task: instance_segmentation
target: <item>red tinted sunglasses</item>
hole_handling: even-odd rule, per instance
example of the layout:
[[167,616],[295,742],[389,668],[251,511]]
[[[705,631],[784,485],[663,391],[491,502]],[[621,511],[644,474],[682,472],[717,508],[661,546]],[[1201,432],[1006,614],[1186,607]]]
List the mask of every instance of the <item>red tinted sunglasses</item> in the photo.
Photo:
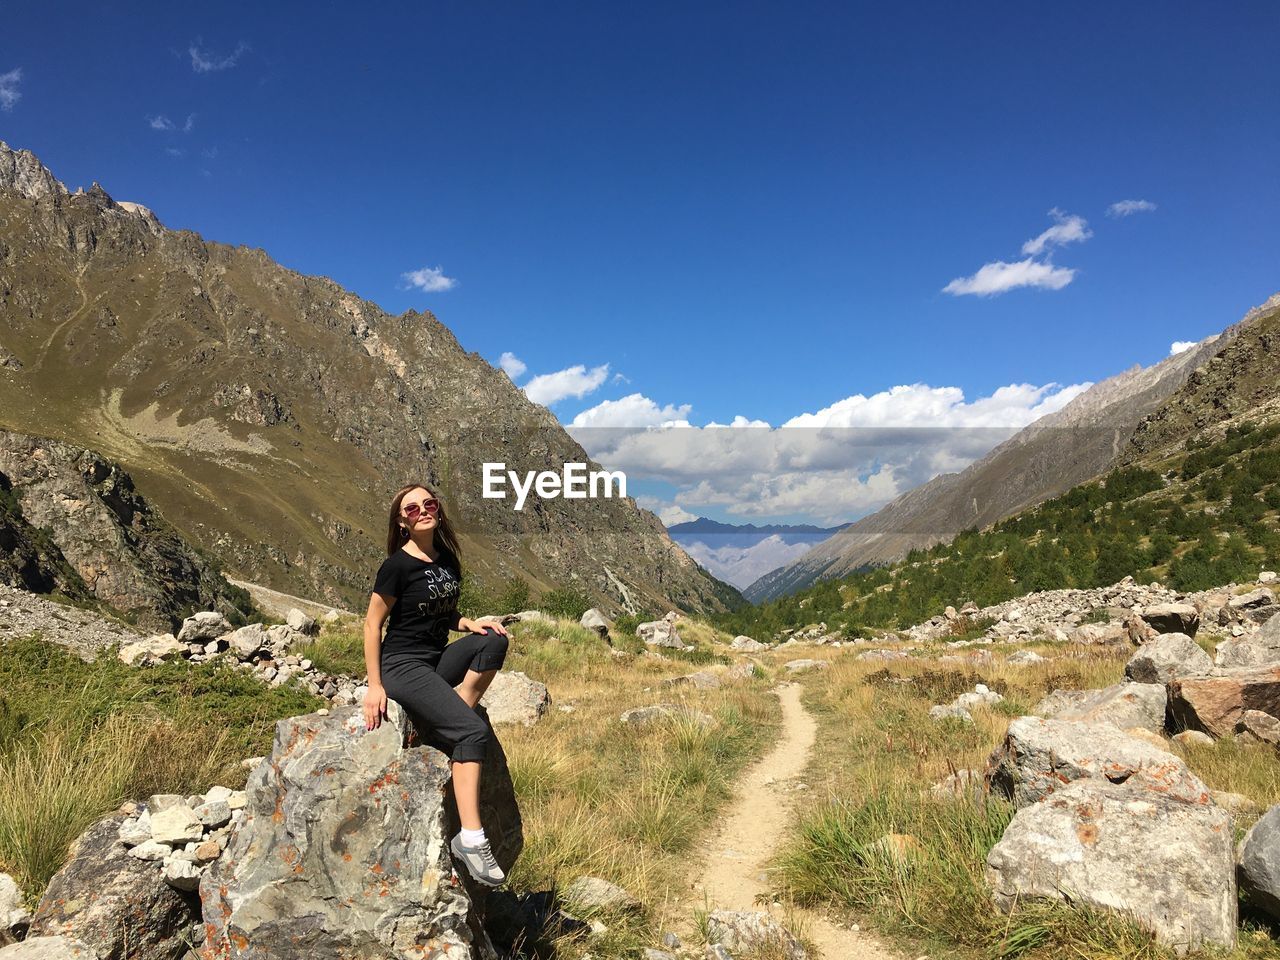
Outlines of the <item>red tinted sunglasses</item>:
[[411,520],[416,519],[422,513],[435,514],[439,513],[439,501],[435,499],[428,499],[423,501],[420,506],[418,503],[411,503],[403,505],[403,510],[406,517]]

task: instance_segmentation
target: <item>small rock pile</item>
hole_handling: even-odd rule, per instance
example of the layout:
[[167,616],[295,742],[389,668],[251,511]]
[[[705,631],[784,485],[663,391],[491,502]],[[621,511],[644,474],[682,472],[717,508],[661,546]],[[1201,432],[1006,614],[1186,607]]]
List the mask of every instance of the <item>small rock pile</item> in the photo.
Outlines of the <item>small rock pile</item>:
[[156,863],[161,870],[164,881],[179,890],[192,891],[197,890],[205,868],[222,854],[233,825],[241,819],[246,802],[245,792],[215,785],[204,796],[154,795],[142,804],[128,803],[120,810],[129,816],[119,827],[118,838],[128,849],[129,856],[142,861]]

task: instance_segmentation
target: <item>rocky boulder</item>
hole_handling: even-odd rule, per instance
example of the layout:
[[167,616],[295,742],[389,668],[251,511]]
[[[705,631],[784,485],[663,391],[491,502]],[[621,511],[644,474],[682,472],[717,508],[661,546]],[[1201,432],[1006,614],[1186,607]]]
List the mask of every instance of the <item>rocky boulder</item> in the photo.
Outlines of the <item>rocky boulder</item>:
[[[481,925],[482,906],[463,867],[463,883],[456,881],[447,842],[458,827],[449,794],[448,758],[429,747],[403,747],[416,738],[402,710],[392,701],[386,720],[375,730],[366,732],[360,707],[339,707],[327,715],[310,714],[279,721],[270,758],[255,768],[246,787],[246,810],[223,856],[210,867],[200,886],[207,935],[206,960],[310,960],[315,957],[448,958],[492,957],[494,953]],[[508,872],[522,847],[522,828],[502,751],[495,738],[484,763],[481,816],[499,864]]]
[[535,724],[549,709],[552,701],[547,686],[530,678],[522,672],[504,671],[497,674],[479,703],[487,710],[491,723],[498,725],[518,723],[526,727]]
[[607,620],[601,612],[601,611],[595,608],[590,608],[584,613],[580,619],[580,625],[595,632],[603,638],[609,637],[609,625]]
[[303,611],[297,608],[291,608],[286,614],[286,625],[292,630],[305,635],[315,635],[318,631],[318,625],[315,619]]
[[1280,618],[1272,617],[1253,633],[1219,643],[1215,655],[1215,665],[1220,668],[1232,668],[1280,664]]
[[1240,848],[1239,876],[1242,889],[1248,892],[1251,903],[1255,904],[1273,918],[1280,919],[1280,804],[1271,808],[1247,831]]
[[1237,912],[1231,818],[1227,812],[1211,804],[1192,804],[1131,784],[1115,784],[1100,778],[1067,783],[1042,801],[1020,809],[986,860],[986,876],[998,908],[1007,911],[1026,898],[1051,898],[1125,914],[1179,952],[1206,946],[1234,947],[1236,938]]
[[1166,716],[1167,694],[1164,684],[1146,683],[1121,683],[1094,691],[1087,691],[1073,702],[1052,714],[1053,719],[1110,724],[1121,730],[1139,726],[1157,733],[1164,729]]
[[1159,634],[1180,633],[1194,638],[1200,624],[1200,614],[1195,606],[1185,603],[1160,603],[1145,607],[1139,615],[1140,619]]
[[1144,645],[1126,664],[1125,674],[1128,679],[1140,684],[1166,684],[1173,679],[1186,676],[1195,676],[1207,673],[1213,668],[1213,662],[1209,655],[1187,635],[1182,633],[1167,633]]
[[1168,685],[1170,714],[1176,729],[1197,729],[1216,737],[1222,737],[1232,732],[1246,710],[1258,710],[1273,716],[1280,716],[1280,666],[1219,670],[1213,676],[1175,679]]
[[1145,787],[1155,794],[1167,795],[1195,804],[1209,803],[1209,788],[1192,773],[1180,758],[1151,744],[1131,736],[1110,725],[1034,717],[1020,717],[1011,722],[1004,742],[991,754],[985,775],[990,789],[1022,807],[1038,801],[1073,780],[1096,779]]
[[735,637],[730,644],[730,648],[736,651],[749,653],[762,651],[768,649],[767,645],[745,635],[740,635]]
[[221,613],[214,611],[201,611],[184,620],[176,639],[183,643],[202,642],[215,639],[231,631],[233,627]]
[[1263,623],[1273,618],[1277,608],[1275,595],[1269,588],[1260,587],[1244,594],[1232,597],[1227,601],[1227,606],[1234,618],[1239,618]]
[[1264,742],[1280,747],[1280,719],[1257,710],[1245,710],[1235,727],[1236,738],[1245,742]]
[[694,649],[683,642],[674,624],[674,619],[670,618],[663,619],[639,624],[636,628],[636,634],[647,646],[667,647],[682,650]]
[[80,941],[94,951],[95,960],[156,960],[181,957],[185,951],[185,938],[201,914],[194,894],[184,894],[166,883],[156,864],[132,857],[117,835],[128,815],[120,811],[95,823],[74,842],[68,862],[53,876],[32,918],[29,936]]

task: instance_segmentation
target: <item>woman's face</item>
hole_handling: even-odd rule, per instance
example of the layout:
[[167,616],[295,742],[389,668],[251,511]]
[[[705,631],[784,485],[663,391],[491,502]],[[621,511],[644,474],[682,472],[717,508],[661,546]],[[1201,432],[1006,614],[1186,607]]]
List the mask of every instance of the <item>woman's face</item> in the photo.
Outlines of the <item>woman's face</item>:
[[429,532],[438,525],[438,503],[428,490],[421,488],[415,488],[405,494],[401,501],[400,508],[401,522],[411,534]]

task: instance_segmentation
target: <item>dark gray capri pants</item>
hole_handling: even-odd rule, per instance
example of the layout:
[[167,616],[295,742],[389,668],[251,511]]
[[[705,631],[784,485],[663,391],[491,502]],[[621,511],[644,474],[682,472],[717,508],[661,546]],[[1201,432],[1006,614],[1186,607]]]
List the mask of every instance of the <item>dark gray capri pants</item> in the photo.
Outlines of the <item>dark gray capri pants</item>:
[[453,688],[461,683],[469,669],[481,672],[502,668],[508,647],[508,638],[490,628],[482,634],[469,634],[446,646],[443,652],[395,651],[381,655],[382,684],[388,696],[402,706],[425,742],[448,755],[455,761],[483,761],[492,733],[486,721],[464,702]]

